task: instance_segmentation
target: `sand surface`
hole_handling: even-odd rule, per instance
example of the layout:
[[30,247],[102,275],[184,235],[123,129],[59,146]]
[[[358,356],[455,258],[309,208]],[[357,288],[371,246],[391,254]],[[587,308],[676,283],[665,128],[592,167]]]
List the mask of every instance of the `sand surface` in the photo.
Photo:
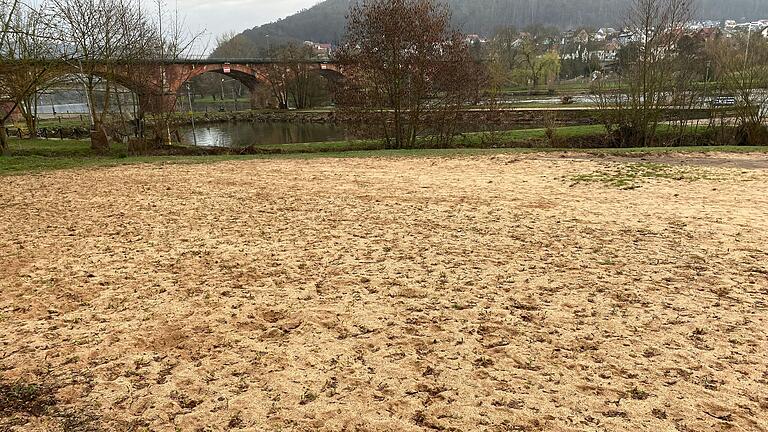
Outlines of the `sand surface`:
[[630,191],[599,182],[573,182],[575,176],[620,168],[618,161],[547,155],[490,157],[247,161],[200,165],[139,166],[65,171],[0,179],[0,431],[223,431],[767,431],[768,419],[768,171],[759,168],[767,156],[737,156],[754,162],[746,167],[693,166],[694,178],[647,178]]

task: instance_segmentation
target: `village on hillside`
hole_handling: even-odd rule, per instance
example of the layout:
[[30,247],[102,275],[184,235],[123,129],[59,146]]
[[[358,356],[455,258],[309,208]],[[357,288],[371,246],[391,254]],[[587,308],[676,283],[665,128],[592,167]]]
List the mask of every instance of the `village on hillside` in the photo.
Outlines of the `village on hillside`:
[[[633,43],[641,42],[643,36],[628,29],[618,29],[611,27],[604,27],[596,29],[584,28],[570,29],[559,34],[551,33],[548,37],[538,38],[526,31],[518,32],[518,38],[512,43],[517,46],[522,46],[526,40],[533,39],[550,51],[557,53],[564,67],[568,62],[589,64],[593,65],[591,72],[604,69],[611,70],[613,63],[617,61],[621,49]],[[710,41],[719,37],[731,38],[737,36],[753,34],[759,34],[768,40],[768,18],[747,22],[738,22],[734,20],[715,21],[709,20],[688,22],[680,31],[700,42]],[[494,42],[494,38],[485,38],[475,34],[466,35],[466,42],[473,46],[484,47]],[[561,71],[561,78],[573,78],[574,76],[562,76],[569,71],[563,67]]]
[[[612,71],[614,63],[618,60],[620,50],[624,47],[641,41],[643,35],[637,34],[626,28],[602,27],[598,29],[583,27],[561,31],[536,25],[532,32],[527,29],[516,32],[516,39],[511,41],[512,47],[521,47],[528,40],[532,40],[546,51],[557,53],[561,63],[560,78],[567,79],[600,71]],[[734,20],[705,20],[688,22],[679,30],[700,43],[720,37],[730,38],[738,36],[759,34],[768,40],[768,19],[760,19],[741,23]],[[490,56],[490,45],[497,41],[501,29],[497,35],[486,37],[476,34],[466,34],[465,41],[484,57]],[[316,57],[321,60],[330,60],[336,47],[332,44],[305,40],[304,45],[310,48]],[[544,32],[540,36],[533,32]]]

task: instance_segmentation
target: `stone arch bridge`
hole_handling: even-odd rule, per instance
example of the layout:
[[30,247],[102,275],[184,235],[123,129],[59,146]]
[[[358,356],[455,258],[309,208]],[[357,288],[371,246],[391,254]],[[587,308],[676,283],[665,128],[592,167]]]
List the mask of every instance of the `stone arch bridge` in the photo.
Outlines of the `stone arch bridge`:
[[219,73],[241,82],[251,92],[251,108],[258,108],[260,103],[256,89],[260,86],[270,85],[270,78],[287,72],[290,67],[301,65],[333,82],[343,80],[341,68],[335,63],[328,61],[315,61],[285,62],[257,59],[206,60],[195,60],[102,62],[88,65],[86,69],[75,63],[62,63],[51,66],[57,76],[81,73],[83,71],[92,75],[108,79],[135,93],[138,97],[140,114],[174,111],[178,94],[185,83],[194,77],[207,73]]
[[[226,61],[216,60],[194,61],[190,60],[170,63],[165,65],[165,82],[164,91],[162,96],[165,100],[155,101],[154,106],[159,102],[166,104],[171,103],[175,105],[175,98],[185,82],[197,76],[207,73],[216,73],[228,76],[240,82],[249,89],[251,96],[251,107],[256,109],[259,105],[256,89],[261,85],[269,85],[271,75],[283,73],[290,67],[294,66],[298,63],[285,63],[261,60],[232,60]],[[301,65],[333,82],[340,81],[343,77],[339,66],[331,62],[302,61]]]

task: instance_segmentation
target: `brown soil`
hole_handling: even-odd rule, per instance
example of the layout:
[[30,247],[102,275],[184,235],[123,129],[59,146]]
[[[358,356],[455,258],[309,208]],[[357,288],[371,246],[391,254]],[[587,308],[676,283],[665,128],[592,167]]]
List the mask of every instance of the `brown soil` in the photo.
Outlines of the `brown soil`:
[[768,171],[707,166],[699,179],[647,178],[638,189],[624,190],[601,183],[573,182],[570,177],[602,170],[621,162],[532,155],[442,159],[335,159],[231,162],[207,165],[137,166],[6,177],[0,189],[0,368],[0,430],[36,430],[469,431],[767,431],[768,420]]

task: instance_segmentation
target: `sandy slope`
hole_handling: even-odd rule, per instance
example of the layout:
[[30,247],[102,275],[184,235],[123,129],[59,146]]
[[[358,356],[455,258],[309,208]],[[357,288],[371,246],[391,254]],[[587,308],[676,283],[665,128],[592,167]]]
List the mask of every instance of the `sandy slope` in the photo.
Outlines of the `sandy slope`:
[[34,383],[40,386],[27,402],[0,395],[0,430],[115,430],[462,431],[767,431],[768,419],[768,171],[706,166],[700,180],[647,179],[638,190],[624,190],[596,183],[574,184],[568,177],[612,167],[616,162],[532,156],[444,159],[372,159],[238,162],[188,166],[138,166],[2,178],[0,195],[0,381],[7,389]]

